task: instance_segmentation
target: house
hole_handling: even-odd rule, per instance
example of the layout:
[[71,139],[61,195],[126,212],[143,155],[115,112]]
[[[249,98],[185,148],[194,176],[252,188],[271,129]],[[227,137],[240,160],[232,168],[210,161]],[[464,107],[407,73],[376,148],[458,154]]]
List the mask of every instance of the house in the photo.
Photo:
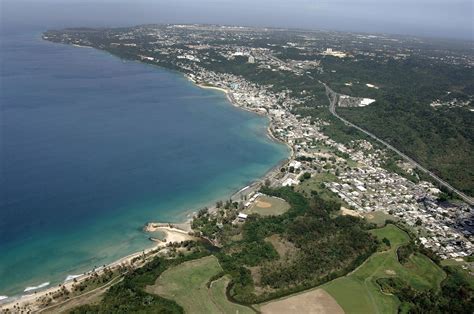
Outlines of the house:
[[288,186],[297,185],[299,182],[291,178],[287,178],[282,184],[282,186]]
[[247,219],[248,215],[243,213],[239,213],[237,218],[238,218],[239,221],[245,221]]

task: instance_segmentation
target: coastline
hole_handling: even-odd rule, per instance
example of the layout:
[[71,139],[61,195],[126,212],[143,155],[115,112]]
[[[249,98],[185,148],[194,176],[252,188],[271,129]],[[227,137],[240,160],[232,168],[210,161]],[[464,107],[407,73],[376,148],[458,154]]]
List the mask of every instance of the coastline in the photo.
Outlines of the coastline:
[[[39,289],[23,295],[5,298],[0,301],[0,311],[15,310],[21,308],[26,308],[30,311],[36,312],[44,310],[41,306],[42,299],[51,295],[65,288],[70,291],[78,284],[96,275],[101,275],[107,269],[112,270],[116,270],[122,266],[127,266],[135,269],[142,266],[148,260],[167,248],[170,243],[178,243],[189,240],[196,240],[197,238],[189,234],[189,231],[178,228],[171,224],[163,223],[147,223],[143,229],[146,232],[163,232],[165,235],[165,240],[152,240],[156,246],[130,254],[111,263],[94,269],[83,274],[73,276],[69,275],[63,283],[43,289]],[[52,306],[59,304],[68,299],[58,302],[57,304],[53,303]]]
[[[12,309],[15,306],[25,306],[37,303],[39,299],[55,292],[64,287],[71,289],[74,284],[84,281],[95,274],[103,272],[103,268],[115,268],[123,264],[131,264],[132,260],[142,255],[153,254],[165,247],[167,243],[182,241],[180,237],[171,237],[169,241],[165,242],[150,240],[157,243],[152,247],[130,254],[103,266],[77,275],[68,275],[65,281],[51,285],[43,283],[19,295],[9,296],[0,296],[0,310]],[[286,145],[289,149],[290,155],[271,168],[262,176],[254,180],[244,187],[234,192],[230,195],[230,199],[238,199],[244,195],[248,195],[253,193],[263,185],[265,180],[279,173],[281,167],[290,161],[294,153],[292,147],[285,142],[275,137],[271,130],[272,120],[268,118],[267,136],[272,140]],[[183,222],[173,223],[166,223],[166,225],[178,226],[178,228],[161,226],[156,230],[144,230],[149,232],[162,231],[166,233],[167,241],[170,233],[176,232],[181,235],[191,230],[191,222],[197,211],[197,207],[188,211],[183,213],[186,218]],[[239,106],[232,96],[232,91],[215,86],[198,84],[184,73],[175,71],[191,81],[200,88],[217,90],[224,93],[231,105],[240,109],[262,116],[268,117],[267,114]],[[209,204],[209,208],[210,212],[217,210],[213,204]],[[95,48],[93,47],[73,45],[78,48]]]
[[[203,89],[209,89],[218,91],[224,93],[227,99],[231,105],[239,109],[261,116],[268,118],[267,135],[272,141],[285,145],[289,152],[289,156],[279,162],[267,171],[260,177],[250,182],[245,186],[232,193],[229,197],[230,200],[240,200],[243,195],[249,195],[256,192],[264,183],[266,179],[271,178],[280,172],[280,169],[289,163],[294,156],[294,152],[293,147],[283,140],[276,137],[273,133],[271,129],[273,121],[271,119],[268,115],[259,111],[255,111],[238,105],[232,96],[232,92],[227,89],[209,84],[196,82],[194,79],[182,72],[172,70],[175,72],[180,74],[185,78],[196,86]],[[190,230],[192,220],[197,213],[196,208],[190,210],[186,215],[187,219],[181,223],[170,223],[173,225],[186,225]],[[218,210],[213,203],[206,206],[211,213]]]
[[[286,142],[276,137],[271,130],[273,122],[269,115],[260,111],[255,111],[238,105],[235,100],[230,90],[220,87],[212,85],[208,83],[199,83],[187,75],[182,73],[187,79],[197,86],[204,89],[210,89],[219,91],[224,93],[229,101],[234,107],[262,116],[267,117],[269,121],[267,128],[267,135],[271,140],[285,145],[288,149],[290,153],[286,159],[282,160],[276,165],[271,168],[260,178],[255,180],[248,185],[237,191],[232,194],[230,200],[237,199],[243,195],[247,194],[248,195],[254,193],[256,189],[260,188],[266,180],[274,176],[280,172],[280,168],[288,164],[294,156],[294,151],[293,147]],[[210,208],[210,211],[215,210],[217,208]]]
[[[205,84],[195,82],[193,79],[185,75],[186,78],[192,82],[197,86],[204,89],[210,89],[220,91],[224,93],[229,101],[234,107],[262,116],[269,117],[267,114],[263,113],[260,111],[256,111],[246,108],[242,107],[237,104],[235,100],[232,96],[232,92],[230,90],[215,86],[211,85],[203,85]],[[290,156],[286,159],[289,159],[294,156],[293,147],[286,142],[274,136],[273,132],[271,130],[272,125],[273,121],[269,118],[269,124],[267,128],[267,134],[273,141],[278,142],[287,146],[290,151]]]

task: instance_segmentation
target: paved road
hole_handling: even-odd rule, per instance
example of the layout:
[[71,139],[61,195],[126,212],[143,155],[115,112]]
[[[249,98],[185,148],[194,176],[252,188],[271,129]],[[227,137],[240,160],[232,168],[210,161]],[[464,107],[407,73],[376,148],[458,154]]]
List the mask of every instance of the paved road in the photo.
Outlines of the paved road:
[[[474,199],[471,197],[458,190],[445,181],[440,178],[435,174],[424,167],[411,158],[406,155],[388,143],[373,134],[350,122],[340,116],[336,112],[336,107],[337,99],[339,95],[331,89],[325,84],[320,81],[319,82],[325,86],[326,90],[330,103],[330,112],[337,118],[346,124],[357,129],[362,132],[381,143],[417,168],[430,176],[437,182],[442,186],[455,193],[466,202],[471,205],[474,205]],[[314,78],[308,75],[310,78]]]

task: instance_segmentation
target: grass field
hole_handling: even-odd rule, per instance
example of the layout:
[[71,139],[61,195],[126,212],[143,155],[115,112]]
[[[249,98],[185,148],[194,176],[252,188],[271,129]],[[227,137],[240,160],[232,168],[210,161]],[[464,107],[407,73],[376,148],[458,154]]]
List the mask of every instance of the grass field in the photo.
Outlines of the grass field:
[[212,282],[210,289],[211,298],[214,303],[220,309],[222,313],[237,314],[251,314],[256,313],[248,307],[233,303],[228,300],[226,296],[226,288],[230,280],[230,276],[224,276]]
[[[305,195],[310,196],[312,191],[316,191],[320,197],[326,200],[332,200],[342,202],[342,201],[338,196],[328,189],[321,186],[321,183],[326,182],[337,182],[338,180],[336,176],[332,174],[328,173],[319,173],[317,174],[313,174],[311,178],[301,183],[296,187],[296,191],[303,193]],[[343,206],[349,207],[347,204]]]
[[265,303],[259,305],[259,309],[262,314],[283,314],[292,313],[297,314],[297,313],[320,314],[344,314],[343,310],[330,294],[322,289],[314,289],[308,291]]
[[463,258],[459,258],[461,259],[449,259],[441,261],[441,265],[444,266],[448,266],[455,269],[466,278],[472,288],[474,289],[474,276],[470,273],[474,273],[474,262],[469,262],[465,259]]
[[374,254],[358,268],[347,276],[336,279],[322,286],[322,288],[332,295],[341,306],[346,313],[397,313],[399,302],[395,296],[383,293],[376,282],[377,278],[398,277],[406,282],[416,289],[422,289],[439,288],[440,283],[445,277],[445,273],[426,256],[418,254],[412,255],[406,265],[401,265],[398,261],[396,251],[399,246],[409,242],[409,235],[394,225],[387,225],[386,227],[374,230],[371,232],[380,239],[385,238],[389,239],[391,246],[388,250]]
[[284,213],[290,209],[290,206],[285,200],[264,195],[258,197],[255,201],[249,208],[243,212],[247,214],[252,214],[254,213],[259,214],[262,216],[280,215]]
[[208,289],[207,284],[212,277],[223,271],[215,256],[209,256],[203,258],[187,262],[171,268],[162,273],[158,278],[153,286],[146,287],[147,292],[156,294],[173,300],[183,307],[186,313],[254,313],[250,308],[231,303],[227,298],[225,294],[225,288],[228,282],[228,277],[222,278],[216,281]]
[[362,215],[368,220],[366,221],[377,224],[380,227],[384,226],[386,220],[398,221],[399,219],[398,218],[388,214],[381,211],[373,211],[375,212],[366,213]]

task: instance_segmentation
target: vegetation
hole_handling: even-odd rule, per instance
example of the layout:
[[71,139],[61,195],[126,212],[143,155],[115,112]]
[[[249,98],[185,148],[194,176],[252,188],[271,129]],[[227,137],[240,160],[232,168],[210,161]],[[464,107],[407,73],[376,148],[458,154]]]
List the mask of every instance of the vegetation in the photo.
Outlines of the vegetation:
[[[473,284],[465,279],[466,275],[453,264],[443,269],[433,261],[431,253],[412,242],[409,234],[393,224],[389,224],[379,229],[369,229],[374,226],[357,217],[336,215],[340,205],[335,201],[319,198],[317,194],[307,198],[288,187],[276,189],[264,187],[261,192],[285,199],[291,206],[290,210],[281,215],[264,217],[251,214],[243,224],[227,223],[210,235],[223,247],[213,255],[201,245],[186,243],[187,248],[167,258],[157,257],[143,267],[126,273],[123,279],[108,290],[99,304],[82,306],[74,309],[73,313],[125,312],[160,313],[204,312],[209,313],[251,313],[252,309],[243,305],[260,303],[319,286],[330,294],[347,313],[370,313],[423,312],[442,313],[449,308],[454,313],[467,313],[473,309]],[[211,215],[204,209],[199,216],[200,226],[210,230],[207,226],[222,220],[226,211],[232,213],[236,210],[233,204],[229,203],[223,215]],[[242,234],[239,239],[230,239],[229,234]]]
[[[232,280],[229,291],[230,296],[237,301],[248,304],[260,302],[309,288],[345,274],[356,267],[366,259],[376,248],[375,239],[366,231],[368,227],[363,220],[348,216],[339,216],[331,219],[331,213],[339,210],[340,205],[332,201],[327,201],[315,196],[310,201],[290,188],[282,188],[275,190],[264,188],[262,192],[285,199],[291,206],[291,210],[281,216],[265,217],[250,216],[242,227],[243,236],[241,240],[226,243],[218,256],[223,269],[232,276]],[[264,239],[276,233],[284,240],[291,244],[295,249],[290,256],[280,257],[272,245]]]
[[409,173],[405,170],[400,167],[397,162],[400,161],[400,157],[393,154],[392,155],[385,159],[381,166],[390,172],[396,173],[401,176],[406,178],[411,181],[415,183],[419,183],[419,179],[416,173],[411,174]]
[[[311,73],[319,80],[326,83],[337,92],[356,97],[367,97],[376,99],[375,103],[365,107],[338,108],[337,112],[351,122],[362,127],[388,142],[461,190],[468,194],[474,194],[474,185],[471,179],[474,174],[474,158],[472,152],[474,148],[473,119],[467,108],[457,107],[440,107],[436,109],[429,106],[435,100],[448,101],[454,99],[465,101],[472,99],[474,82],[470,67],[439,62],[423,57],[411,57],[404,60],[389,59],[382,62],[369,57],[357,56],[357,63],[350,59],[324,58],[321,61],[325,73]],[[364,134],[333,117],[326,108],[304,104],[294,111],[298,114],[328,121],[330,125],[322,127],[323,132],[337,142],[345,143],[358,138],[368,139]],[[390,159],[384,166],[388,169],[406,176]],[[365,83],[375,84],[378,88],[368,88]],[[415,176],[408,176],[410,180],[416,180]]]
[[[215,255],[198,245],[189,248],[189,253],[156,258],[141,268],[127,271],[122,281],[112,286],[99,304],[79,307],[73,312],[82,313],[106,312],[179,313],[185,311],[219,312],[244,312],[248,309],[228,301],[224,293],[225,288],[230,299],[247,304],[262,302],[320,285],[336,299],[346,312],[462,312],[473,313],[472,282],[466,281],[461,270],[453,266],[446,266],[443,272],[432,253],[414,244],[406,232],[391,224],[379,229],[369,230],[374,225],[356,217],[337,215],[340,205],[339,200],[325,188],[324,181],[335,181],[332,175],[320,173],[312,177],[305,173],[296,192],[290,188],[271,189],[264,186],[263,193],[285,199],[292,207],[287,211],[266,217],[252,212],[245,222],[233,223],[242,205],[229,201],[219,204],[217,215],[202,209],[193,221],[192,228],[221,248]],[[420,58],[418,43],[410,48],[414,55],[400,59],[374,54],[378,57],[358,54],[350,58],[321,57],[316,47],[309,53],[287,46],[288,42],[296,40],[295,33],[278,31],[259,39],[242,42],[214,38],[221,45],[226,44],[266,48],[283,60],[316,60],[322,65],[307,71],[316,80],[288,71],[277,71],[248,62],[245,57],[227,58],[213,48],[200,50],[207,55],[200,64],[208,70],[220,73],[230,73],[299,99],[302,104],[293,108],[293,113],[310,117],[313,123],[323,120],[331,123],[321,126],[322,131],[336,141],[345,144],[357,139],[369,139],[366,135],[334,118],[327,109],[328,101],[324,87],[318,81],[324,82],[337,92],[353,96],[375,98],[376,102],[364,108],[338,108],[339,114],[379,136],[468,194],[473,194],[474,157],[471,153],[474,147],[473,117],[463,108],[445,108],[433,109],[428,105],[435,99],[449,100],[455,97],[468,101],[473,93],[474,80],[470,68],[438,61],[429,54]],[[159,60],[161,66],[186,72],[190,70],[177,66],[173,56],[154,49],[147,36],[137,37],[139,47],[110,45],[117,37],[107,35],[109,31],[80,29],[71,33],[82,33],[92,45],[125,59],[138,60],[142,50]],[[398,166],[396,157],[390,156],[382,166],[412,180],[425,179],[422,174],[409,175]],[[381,225],[388,218],[380,215],[371,220]],[[172,47],[184,52],[189,48],[177,42]],[[333,152],[349,162],[348,154]],[[453,197],[445,190],[440,199]],[[380,89],[368,88],[366,83],[376,84]],[[157,295],[147,286],[157,287]],[[344,41],[343,45],[351,45],[352,40]],[[110,274],[110,279],[122,274]],[[116,29],[117,34],[127,29]],[[379,48],[387,46],[385,40]],[[291,166],[288,172],[296,172]],[[180,63],[186,65],[184,58]]]
[[410,238],[408,234],[394,225],[390,224],[380,229],[375,229],[371,231],[378,238],[384,242],[389,241],[390,247],[385,242],[379,252],[371,256],[363,265],[346,277],[342,277],[322,286],[328,292],[334,297],[347,313],[397,313],[401,308],[401,302],[397,297],[381,290],[380,285],[386,278],[403,281],[408,286],[415,291],[437,291],[446,275],[439,266],[424,255],[418,252],[410,255],[403,265],[398,261],[397,251],[401,247],[410,243]]
[[321,119],[330,123],[321,127],[322,132],[338,143],[346,144],[354,140],[358,140],[363,139],[370,141],[376,144],[371,138],[358,130],[345,124],[331,114],[327,107],[319,107],[314,105],[312,106],[304,106],[298,107],[294,109],[294,113],[303,116],[308,116],[314,121]]
[[311,178],[301,183],[296,187],[296,191],[300,192],[307,197],[310,197],[316,195],[324,200],[329,201],[340,202],[341,200],[337,195],[331,191],[325,186],[325,182],[337,182],[337,177],[330,173],[318,173],[313,175]]
[[160,275],[154,284],[148,287],[145,291],[172,299],[178,303],[188,313],[232,313],[237,311],[241,313],[251,313],[252,311],[248,308],[229,302],[225,294],[225,280],[212,281],[213,278],[222,275],[222,269],[217,260],[214,256],[208,256],[195,260],[186,262],[170,268]]
[[447,277],[443,282],[440,290],[419,291],[406,284],[404,281],[397,278],[385,278],[378,280],[383,292],[395,294],[399,298],[402,303],[400,308],[408,312],[413,313],[474,313],[474,291],[466,279],[464,275],[459,273],[455,268],[446,267],[443,269],[447,272]]
[[226,313],[245,314],[255,313],[256,312],[249,307],[230,302],[227,297],[226,293],[228,284],[231,280],[229,276],[224,276],[210,283],[210,295],[212,300],[221,311],[222,313]]
[[469,114],[462,114],[463,109],[433,110],[427,104],[419,105],[399,100],[396,107],[392,102],[380,101],[369,108],[364,108],[337,110],[352,122],[362,126],[393,145],[427,167],[441,177],[468,194],[474,194],[474,186],[471,179],[474,175],[474,158],[471,153],[474,148],[474,141],[472,120]]
[[72,310],[71,313],[170,313],[184,313],[183,308],[173,301],[146,292],[145,287],[149,285],[153,285],[157,277],[168,268],[195,259],[209,255],[209,252],[200,246],[192,247],[192,253],[185,255],[181,255],[173,259],[168,259],[161,257],[157,257],[142,267],[128,272],[122,281],[114,285],[105,293],[103,298],[99,304],[95,305],[86,305],[78,307]]
[[[324,64],[337,72],[324,75],[321,79],[335,90],[348,95],[374,98],[378,102],[362,108],[339,108],[338,113],[354,123],[363,127],[396,147],[468,194],[474,194],[474,186],[471,179],[474,174],[474,160],[471,152],[474,148],[473,123],[472,117],[465,108],[439,108],[435,110],[428,105],[436,99],[444,99],[448,94],[450,98],[465,99],[472,95],[473,77],[470,69],[466,67],[444,64],[421,58],[410,58],[398,61],[393,60],[383,63],[362,58],[359,62],[349,62],[332,58],[326,58]],[[364,84],[354,84],[349,87],[343,83],[356,81],[376,84],[380,89],[367,88]]]
[[373,211],[375,212],[371,212],[364,214],[365,219],[369,222],[377,225],[379,227],[384,227],[387,221],[396,221],[399,219],[386,213],[381,211]]

